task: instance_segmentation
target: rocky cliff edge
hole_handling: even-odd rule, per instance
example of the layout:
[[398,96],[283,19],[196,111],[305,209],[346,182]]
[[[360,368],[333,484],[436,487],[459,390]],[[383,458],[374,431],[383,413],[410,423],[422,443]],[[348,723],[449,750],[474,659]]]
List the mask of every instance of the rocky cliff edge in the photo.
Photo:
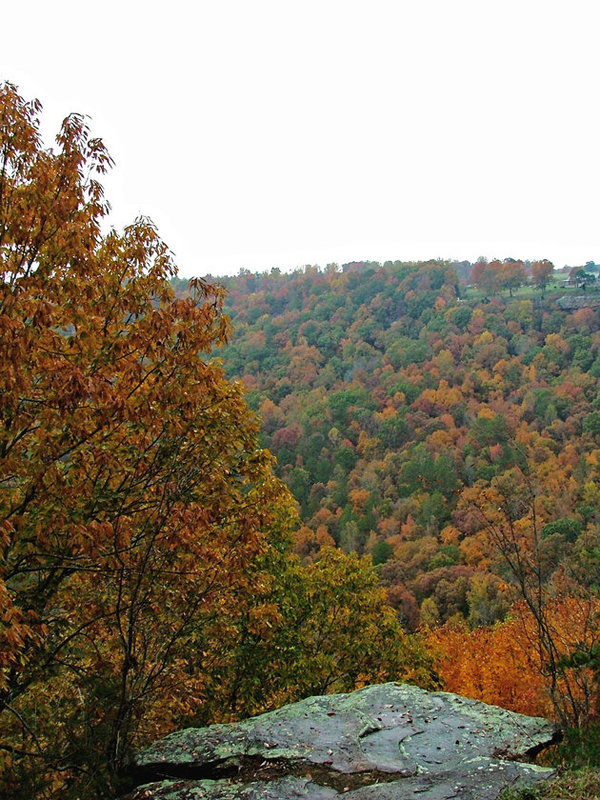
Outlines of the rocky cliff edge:
[[237,723],[187,729],[169,735],[138,755],[130,770],[139,786],[126,800],[290,800],[294,798],[328,800],[342,794],[349,800],[402,800],[415,797],[421,800],[495,800],[503,789],[511,785],[527,785],[552,777],[553,771],[531,763],[536,754],[558,738],[558,727],[544,719],[528,717],[448,693],[431,693],[410,685],[391,683],[367,687],[352,693],[315,697]]

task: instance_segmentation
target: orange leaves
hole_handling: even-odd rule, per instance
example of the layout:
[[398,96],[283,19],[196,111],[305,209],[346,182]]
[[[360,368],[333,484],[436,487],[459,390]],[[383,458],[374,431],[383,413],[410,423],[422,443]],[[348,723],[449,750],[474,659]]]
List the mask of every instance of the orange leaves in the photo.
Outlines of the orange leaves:
[[361,513],[370,498],[371,494],[367,489],[352,489],[349,493],[349,498],[355,513]]
[[534,262],[531,266],[531,273],[534,284],[543,291],[546,286],[553,276],[554,267],[552,263],[545,259]]
[[450,387],[447,381],[443,379],[440,381],[438,389],[427,389],[423,391],[414,406],[430,416],[437,416],[441,415],[465,400],[459,388],[455,387]]
[[[272,474],[272,456],[257,446],[257,424],[246,407],[240,387],[227,382],[219,364],[209,358],[212,347],[226,341],[229,325],[222,311],[224,290],[197,279],[188,297],[176,299],[166,281],[176,272],[170,252],[148,220],[140,218],[122,233],[99,234],[104,208],[101,187],[93,179],[111,163],[99,139],[90,139],[81,116],[69,117],[60,132],[58,152],[42,150],[37,133],[37,106],[25,104],[10,85],[0,88],[0,151],[9,167],[0,174],[0,477],[0,654],[0,686],[15,710],[10,727],[21,742],[52,742],[50,731],[58,720],[55,739],[69,781],[69,763],[88,763],[77,747],[99,735],[89,756],[100,783],[111,780],[136,738],[144,735],[144,719],[165,719],[161,708],[195,676],[180,670],[189,647],[217,640],[255,591],[266,593],[270,578],[262,560],[270,548],[283,548],[294,516],[288,491]],[[277,611],[265,603],[252,612],[251,625],[257,636],[276,626]],[[0,726],[11,716],[0,708]]]
[[[600,640],[598,623],[599,601],[589,601],[573,596],[550,602],[547,622],[557,646],[557,657],[564,661],[554,676],[548,669],[543,649],[539,647],[537,624],[532,614],[521,604],[514,605],[506,622],[469,631],[466,627],[448,625],[428,633],[428,644],[434,649],[437,668],[448,690],[522,713],[550,717],[556,717],[558,707],[588,709],[587,714],[595,715],[600,694],[591,656],[586,662],[585,653],[591,654]],[[571,722],[577,724],[583,720],[571,717]]]
[[428,634],[427,640],[436,655],[436,666],[447,690],[522,713],[543,716],[552,716],[552,705],[545,689],[544,680],[535,661],[535,655],[523,633],[519,620],[511,620],[489,628],[479,628],[471,632],[466,627],[454,627],[449,624]]
[[[25,664],[24,653],[25,646],[34,639],[36,633],[32,624],[36,621],[30,615],[30,620],[27,620],[27,615],[13,604],[13,600],[5,583],[0,576],[0,607],[2,614],[0,621],[0,691],[6,692],[9,687],[9,674],[19,674]],[[48,629],[38,630],[38,634],[46,635]]]

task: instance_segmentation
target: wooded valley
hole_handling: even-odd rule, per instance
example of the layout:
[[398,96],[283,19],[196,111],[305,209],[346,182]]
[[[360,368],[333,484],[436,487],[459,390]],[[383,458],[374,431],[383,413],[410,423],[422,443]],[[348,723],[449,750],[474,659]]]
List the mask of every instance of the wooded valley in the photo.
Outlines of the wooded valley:
[[553,273],[548,261],[526,264],[510,259],[503,262],[358,263],[263,275],[243,274],[224,282],[235,336],[221,354],[228,375],[245,383],[249,404],[261,415],[263,443],[276,455],[278,470],[298,502],[302,524],[295,536],[294,550],[309,563],[329,546],[371,556],[388,600],[407,631],[422,631],[445,687],[527,713],[554,715],[569,723],[588,723],[598,712],[598,529],[600,402],[598,395],[600,333],[594,273],[583,282]]
[[[215,279],[180,280],[172,256],[150,220],[139,218],[122,232],[106,229],[108,208],[100,181],[112,161],[80,115],[67,117],[52,149],[40,141],[39,103],[25,101],[11,84],[1,84],[0,100],[0,794],[6,798],[109,798],[126,791],[131,752],[178,726],[238,719],[304,697],[392,679],[456,691],[519,711],[552,716],[569,726],[587,726],[598,718],[600,662],[598,499],[600,495],[600,328],[594,284],[580,274],[563,288],[547,261],[360,263]],[[568,309],[560,297],[584,297]]]

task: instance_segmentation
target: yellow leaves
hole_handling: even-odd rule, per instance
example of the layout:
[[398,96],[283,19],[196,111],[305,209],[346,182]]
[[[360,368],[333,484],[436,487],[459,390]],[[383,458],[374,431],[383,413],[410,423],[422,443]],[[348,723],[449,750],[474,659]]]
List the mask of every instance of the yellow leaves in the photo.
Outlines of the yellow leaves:
[[447,381],[443,379],[440,381],[438,389],[425,389],[415,403],[415,407],[422,408],[425,412],[436,416],[451,409],[464,400],[464,396],[458,387],[450,387]]
[[483,419],[493,420],[497,415],[495,411],[486,404],[482,403],[479,407],[477,413],[477,417]]
[[555,333],[549,333],[545,338],[545,343],[546,345],[555,349],[560,353],[565,354],[569,352],[569,346],[565,340],[559,334]]
[[361,514],[371,495],[369,491],[365,489],[352,489],[349,493],[349,498],[353,508],[354,513]]
[[594,481],[588,481],[583,485],[582,498],[583,502],[590,505],[596,506],[596,507],[600,505],[600,488]]
[[436,430],[427,439],[428,449],[434,453],[440,453],[451,448],[454,444],[455,437],[447,431],[443,430]]
[[485,571],[490,568],[491,560],[491,547],[487,535],[483,531],[465,538],[461,542],[459,546],[460,548],[461,562]]
[[371,437],[363,430],[361,430],[356,448],[357,452],[364,458],[372,458],[377,451],[380,445],[380,443],[378,439]]
[[280,625],[282,620],[282,615],[277,605],[273,603],[266,603],[250,609],[249,620],[249,631],[253,634],[266,639],[270,638],[273,634],[274,629]]
[[445,545],[458,545],[461,535],[459,530],[455,527],[451,525],[446,525],[440,533],[441,542]]
[[594,449],[593,451],[585,454],[584,455],[585,460],[588,465],[596,469],[597,469],[600,463],[600,450]]

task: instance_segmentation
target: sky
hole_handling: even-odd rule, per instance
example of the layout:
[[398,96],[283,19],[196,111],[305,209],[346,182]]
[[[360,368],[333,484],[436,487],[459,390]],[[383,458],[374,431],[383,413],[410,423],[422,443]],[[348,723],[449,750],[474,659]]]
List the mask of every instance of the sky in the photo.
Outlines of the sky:
[[174,253],[181,277],[234,274],[240,270],[293,269],[309,264],[366,260],[549,258],[558,267],[600,260],[600,114],[598,110],[600,5],[597,0],[317,0],[199,0],[195,2],[30,0],[4,7],[0,78],[16,84],[24,97],[42,101],[44,140],[50,146],[62,120],[70,111],[88,114],[92,134],[103,139],[116,164],[103,183],[112,206],[111,223],[118,229],[142,214],[151,218]]

